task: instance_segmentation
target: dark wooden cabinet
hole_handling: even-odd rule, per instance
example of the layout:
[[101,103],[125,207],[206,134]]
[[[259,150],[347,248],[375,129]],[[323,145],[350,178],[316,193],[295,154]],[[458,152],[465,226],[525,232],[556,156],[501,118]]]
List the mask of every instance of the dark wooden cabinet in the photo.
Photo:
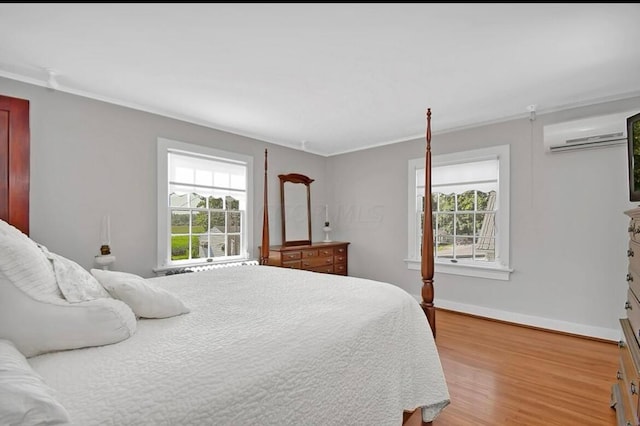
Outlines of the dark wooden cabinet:
[[348,248],[349,242],[336,242],[322,242],[312,243],[308,245],[290,246],[270,246],[269,251],[269,256],[267,264],[271,266],[285,267],[297,269],[303,269],[317,272],[344,275],[348,275]]

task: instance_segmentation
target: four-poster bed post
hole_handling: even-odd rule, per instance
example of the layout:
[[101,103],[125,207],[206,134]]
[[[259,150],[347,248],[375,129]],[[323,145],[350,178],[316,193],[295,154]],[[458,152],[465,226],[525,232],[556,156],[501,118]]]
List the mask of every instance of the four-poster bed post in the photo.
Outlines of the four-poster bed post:
[[[435,339],[436,331],[435,315],[433,278],[434,274],[434,253],[432,219],[432,208],[431,167],[431,109],[428,107],[426,115],[426,141],[425,164],[425,185],[423,231],[421,262],[421,273],[423,285],[422,284],[421,295],[422,300],[420,304],[426,316]],[[259,257],[259,263],[263,265],[268,264],[270,242],[269,237],[268,200],[267,149],[265,149],[264,174],[264,194],[263,217],[262,240]]]
[[425,170],[424,218],[423,221],[423,232],[421,262],[421,272],[423,285],[421,292],[422,301],[420,305],[425,313],[432,331],[434,338],[436,337],[435,308],[433,301],[434,297],[433,275],[434,277],[434,254],[433,239],[432,216],[431,163],[431,111],[428,107],[426,115],[427,120],[426,135]]
[[267,161],[267,150],[265,147],[264,174],[264,190],[263,213],[262,241],[260,253],[259,263],[262,265],[266,265],[268,263],[270,242],[269,229],[268,206],[268,181],[267,170],[268,166]]

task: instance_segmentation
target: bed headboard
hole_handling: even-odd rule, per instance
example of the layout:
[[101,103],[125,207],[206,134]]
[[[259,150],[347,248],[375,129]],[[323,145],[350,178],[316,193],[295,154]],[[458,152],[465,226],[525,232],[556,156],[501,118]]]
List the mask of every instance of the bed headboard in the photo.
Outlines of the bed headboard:
[[0,95],[0,218],[16,227],[26,234],[29,235],[29,199],[30,177],[30,139],[29,116],[29,101]]

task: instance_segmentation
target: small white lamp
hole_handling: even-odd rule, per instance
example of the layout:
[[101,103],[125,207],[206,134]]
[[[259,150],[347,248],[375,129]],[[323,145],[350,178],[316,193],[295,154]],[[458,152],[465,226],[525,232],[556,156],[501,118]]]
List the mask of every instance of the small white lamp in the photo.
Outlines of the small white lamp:
[[107,215],[102,218],[101,233],[101,240],[100,255],[95,255],[95,262],[105,270],[108,270],[110,265],[115,262],[116,259],[114,255],[111,254],[110,245],[110,217]]

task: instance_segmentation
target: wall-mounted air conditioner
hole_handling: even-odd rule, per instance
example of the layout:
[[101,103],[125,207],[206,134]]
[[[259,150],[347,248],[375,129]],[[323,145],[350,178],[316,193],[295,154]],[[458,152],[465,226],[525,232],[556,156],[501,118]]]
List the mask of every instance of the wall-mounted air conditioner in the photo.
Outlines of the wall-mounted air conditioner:
[[618,145],[627,143],[627,125],[626,121],[627,117],[634,115],[638,111],[631,111],[627,112],[604,115],[547,125],[544,126],[544,142],[545,150],[550,153],[571,151],[581,149],[601,148],[609,146]]

